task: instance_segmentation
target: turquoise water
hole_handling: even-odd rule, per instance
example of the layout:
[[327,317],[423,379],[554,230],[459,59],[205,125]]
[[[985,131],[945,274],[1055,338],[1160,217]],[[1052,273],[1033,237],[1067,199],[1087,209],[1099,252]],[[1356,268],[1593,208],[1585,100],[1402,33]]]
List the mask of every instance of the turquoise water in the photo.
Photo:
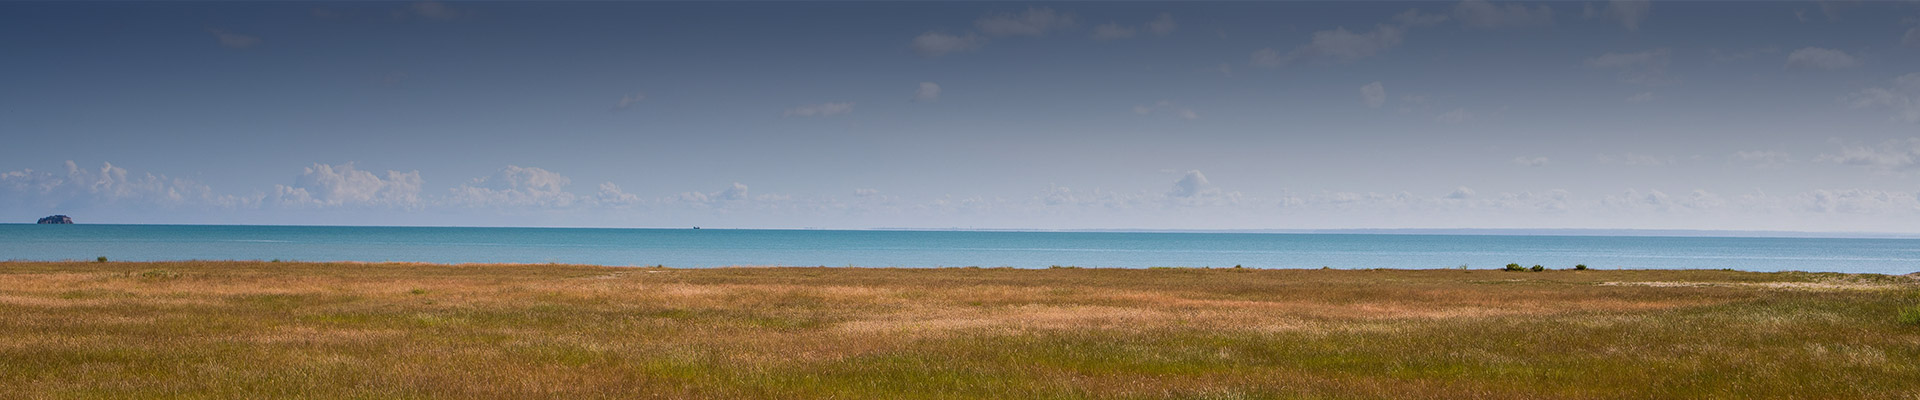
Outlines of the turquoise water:
[[1023,232],[757,230],[249,226],[84,225],[0,224],[0,260],[90,260],[100,255],[115,260],[252,259],[260,260],[563,263],[705,267],[744,265],[904,267],[979,266],[1045,267],[1052,265],[1135,268],[1161,266],[1296,268],[1452,268],[1464,264],[1476,268],[1492,268],[1510,263],[1566,268],[1580,262],[1596,268],[1725,268],[1760,271],[1798,270],[1905,274],[1920,270],[1920,239],[1888,239],[1348,234]]

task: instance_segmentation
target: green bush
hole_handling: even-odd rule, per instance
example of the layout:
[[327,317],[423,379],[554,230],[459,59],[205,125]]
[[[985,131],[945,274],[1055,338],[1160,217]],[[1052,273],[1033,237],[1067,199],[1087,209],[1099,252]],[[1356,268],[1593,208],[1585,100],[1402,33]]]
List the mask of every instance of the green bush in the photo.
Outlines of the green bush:
[[100,263],[104,263],[108,261],[108,258],[104,256],[100,256],[96,258],[96,262]]
[[1510,263],[1505,266],[1504,271],[1523,271],[1524,269],[1520,264],[1514,263]]
[[1531,271],[1536,272],[1540,272],[1545,270],[1545,268],[1541,265],[1535,265],[1530,268]]
[[1586,265],[1582,264],[1578,264],[1573,268],[1576,270],[1587,270],[1588,268]]
[[1898,321],[1902,324],[1920,326],[1920,305],[1905,307],[1899,312]]

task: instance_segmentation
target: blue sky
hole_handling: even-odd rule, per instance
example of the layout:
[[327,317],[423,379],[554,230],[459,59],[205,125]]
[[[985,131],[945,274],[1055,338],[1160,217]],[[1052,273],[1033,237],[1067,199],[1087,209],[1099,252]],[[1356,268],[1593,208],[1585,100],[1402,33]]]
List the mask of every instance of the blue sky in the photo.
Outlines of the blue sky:
[[1105,3],[217,2],[0,2],[0,136],[0,215],[22,222],[58,212],[96,223],[181,223],[794,228],[1267,229],[1362,228],[1609,228],[1920,232],[1920,2],[1488,2],[1453,2]]

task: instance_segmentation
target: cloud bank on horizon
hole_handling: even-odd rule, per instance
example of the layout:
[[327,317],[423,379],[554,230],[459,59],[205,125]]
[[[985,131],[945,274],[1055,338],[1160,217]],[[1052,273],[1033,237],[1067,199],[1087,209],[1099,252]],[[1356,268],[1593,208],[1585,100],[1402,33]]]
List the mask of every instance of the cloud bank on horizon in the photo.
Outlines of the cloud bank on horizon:
[[0,52],[10,56],[0,95],[0,216],[24,221],[55,213],[99,223],[185,223],[819,228],[1242,229],[1391,228],[1609,228],[1920,232],[1920,2],[1464,1],[1332,3],[538,3],[530,2],[148,3],[0,3]]

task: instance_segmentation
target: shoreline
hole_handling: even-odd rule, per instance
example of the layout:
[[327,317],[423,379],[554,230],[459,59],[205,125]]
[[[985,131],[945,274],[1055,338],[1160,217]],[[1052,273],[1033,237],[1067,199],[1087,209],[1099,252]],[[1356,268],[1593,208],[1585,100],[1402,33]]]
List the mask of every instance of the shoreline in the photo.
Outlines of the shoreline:
[[398,261],[357,261],[259,260],[209,259],[139,261],[135,260],[112,260],[102,261],[68,259],[64,260],[0,260],[0,267],[12,264],[218,264],[298,264],[421,267],[575,267],[631,269],[696,270],[729,269],[901,270],[1105,270],[1124,271],[1136,270],[1255,271],[1359,271],[1392,272],[1445,271],[1474,272],[1497,272],[1521,274],[1564,272],[1640,271],[1644,272],[1659,271],[1681,272],[1700,271],[1735,272],[1761,274],[1827,274],[1905,277],[1920,281],[1920,271],[1901,274],[1889,273],[1789,270],[1779,271],[1762,271],[1731,268],[1668,269],[1658,268],[1605,268],[1597,267],[1581,270],[1566,268],[1549,268],[1542,271],[1510,271],[1499,268],[1279,268],[1253,267],[1194,267],[1178,266],[1133,268],[1129,267],[1088,267],[1065,265],[1056,265],[1047,267],[975,266],[888,267],[808,265],[735,265],[708,267],[679,267],[663,265],[619,265],[564,263],[517,263],[485,262],[449,263]]
[[[1762,230],[1674,229],[1568,228],[1331,228],[1291,229],[1165,229],[1143,228],[1081,228],[1059,229],[999,228],[882,227],[860,228],[772,227],[630,227],[588,226],[498,226],[476,225],[369,225],[225,224],[123,223],[87,223],[83,224],[62,224],[62,226],[87,226],[222,227],[353,228],[441,229],[628,230],[666,231],[685,230],[807,232],[920,232],[1007,233],[1131,233],[1198,234],[1431,236],[1597,237],[1759,238],[1802,239],[1882,239],[1891,240],[1920,239],[1920,232]],[[9,223],[0,225],[46,225],[31,223]]]

